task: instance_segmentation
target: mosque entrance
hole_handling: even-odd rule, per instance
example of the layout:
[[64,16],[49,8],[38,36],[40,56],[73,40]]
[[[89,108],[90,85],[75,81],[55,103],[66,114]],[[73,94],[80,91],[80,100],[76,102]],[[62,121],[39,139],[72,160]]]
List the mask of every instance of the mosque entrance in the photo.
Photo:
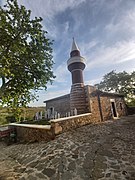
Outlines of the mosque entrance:
[[112,101],[111,99],[111,104],[112,114],[113,118],[117,118],[118,117],[116,107],[115,101],[114,100]]

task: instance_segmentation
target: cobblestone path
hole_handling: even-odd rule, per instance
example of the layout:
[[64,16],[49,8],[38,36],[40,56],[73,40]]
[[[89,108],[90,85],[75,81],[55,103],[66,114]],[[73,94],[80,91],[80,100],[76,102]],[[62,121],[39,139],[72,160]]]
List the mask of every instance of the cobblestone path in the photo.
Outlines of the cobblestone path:
[[135,116],[129,116],[123,118],[119,120],[109,121],[100,124],[94,125],[88,125],[69,132],[64,133],[56,137],[56,139],[47,143],[19,144],[7,146],[0,144],[0,180],[15,180],[13,179],[22,180],[99,180],[135,180]]

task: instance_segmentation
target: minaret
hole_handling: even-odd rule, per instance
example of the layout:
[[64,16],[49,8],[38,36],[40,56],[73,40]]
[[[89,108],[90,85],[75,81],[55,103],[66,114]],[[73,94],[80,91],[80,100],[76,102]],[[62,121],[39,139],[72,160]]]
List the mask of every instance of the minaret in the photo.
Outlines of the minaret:
[[83,71],[85,68],[85,60],[84,58],[80,56],[80,51],[74,39],[73,40],[72,47],[69,60],[67,62],[68,70],[71,72],[72,76],[72,83],[70,95],[70,108],[72,112],[75,108],[77,109],[77,113],[80,114],[86,113],[86,98],[84,85],[83,76]]

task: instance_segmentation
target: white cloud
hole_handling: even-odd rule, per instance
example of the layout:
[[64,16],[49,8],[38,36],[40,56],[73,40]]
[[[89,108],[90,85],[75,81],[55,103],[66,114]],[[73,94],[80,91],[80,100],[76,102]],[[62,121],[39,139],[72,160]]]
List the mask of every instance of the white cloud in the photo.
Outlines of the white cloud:
[[69,94],[70,90],[70,88],[66,88],[66,89],[51,91],[43,91],[45,90],[41,91],[40,90],[39,96],[40,94],[38,101],[32,102],[28,105],[30,106],[35,106],[36,107],[41,106],[45,106],[45,102],[44,104],[43,101],[51,99],[64,95]]
[[[61,13],[66,11],[68,8],[72,10],[78,7],[82,3],[86,1],[87,0],[70,0],[66,1],[62,0],[38,0],[38,3],[37,0],[28,1],[24,0],[18,0],[19,2],[19,4],[23,4],[24,5],[29,9],[32,11],[32,18],[36,16],[39,17],[43,17],[45,25],[47,25],[43,28],[49,32],[49,36],[55,39],[60,37],[63,33],[66,37],[69,29],[69,23],[67,20],[66,23],[65,21],[64,28],[62,24],[57,26],[55,24],[55,17]],[[79,21],[78,20],[78,18],[77,19],[77,21],[79,22],[82,23]],[[76,26],[77,25],[73,26],[76,27]],[[71,13],[70,15],[72,16]]]
[[54,70],[54,73],[56,76],[55,82],[66,82],[66,78],[68,74],[69,76],[69,72],[68,72],[66,63],[65,62],[63,63],[56,68],[56,70]]
[[47,84],[47,90],[53,89],[58,87],[57,86],[52,84]]
[[88,70],[97,66],[100,65],[100,67],[105,66],[116,64],[124,63],[124,62],[133,60],[134,58],[135,60],[135,42],[133,41],[128,41],[130,42],[125,41],[114,44],[112,47],[110,47],[100,46],[97,50],[96,48],[96,53],[89,52],[89,54],[86,54],[87,59],[88,57],[87,70]]
[[45,26],[44,25],[44,29],[48,30],[46,31],[49,32],[49,36],[53,38],[54,39],[61,39],[61,42],[64,37],[64,42],[66,38],[69,30],[69,22],[67,21],[64,23],[58,26],[54,25],[53,21],[51,20],[49,20],[49,23],[47,27]]
[[64,95],[69,94],[70,90],[69,88],[66,89],[58,90],[51,92],[46,92],[44,95],[44,99],[41,100],[45,100],[43,101],[47,100],[58,97]]
[[85,81],[85,84],[88,85],[93,85],[99,83],[102,79],[102,77],[99,78],[91,79],[87,81]]
[[[54,39],[53,40],[57,38],[59,34],[59,30],[58,30],[57,26],[55,26],[53,22],[52,22],[50,19],[48,24],[50,25],[47,26],[43,24],[43,29],[47,31],[50,38]],[[47,24],[47,23],[46,22],[46,24]]]
[[[72,9],[76,7],[81,4],[81,3],[85,1],[86,0],[70,0],[66,1],[60,0],[38,0],[38,3],[37,0],[28,1],[24,0],[19,0],[20,5],[21,4],[25,4],[28,8],[32,10],[32,12],[36,14],[36,16],[38,16],[45,17],[50,19],[54,17],[57,13],[64,12],[67,8],[71,8]],[[38,9],[37,7],[38,5]]]
[[106,34],[110,40],[113,36],[114,37],[117,39],[117,37],[118,37],[122,35],[126,36],[122,38],[124,38],[128,37],[129,38],[130,36],[135,38],[135,9],[133,8],[134,9],[126,10],[128,11],[124,13],[119,16],[119,15],[113,17],[111,22],[105,26]]
[[86,55],[84,54],[89,54],[92,48],[95,48],[98,44],[99,42],[97,40],[93,40],[91,41],[87,42],[89,43],[84,42],[80,44],[81,50],[81,54],[84,55],[82,54]]
[[65,22],[64,27],[64,34],[67,34],[69,30],[69,22],[67,22],[69,21]]

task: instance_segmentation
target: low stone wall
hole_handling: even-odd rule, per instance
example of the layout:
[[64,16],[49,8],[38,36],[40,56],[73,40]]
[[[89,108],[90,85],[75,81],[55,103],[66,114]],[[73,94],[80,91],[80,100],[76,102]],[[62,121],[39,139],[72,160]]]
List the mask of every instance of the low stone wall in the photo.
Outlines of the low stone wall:
[[68,130],[77,128],[84,125],[92,123],[96,123],[100,122],[100,119],[99,118],[95,118],[91,113],[86,113],[88,114],[85,114],[74,116],[63,118],[55,120],[50,120],[51,124],[51,127],[55,135],[68,131]]
[[82,126],[88,124],[92,123],[96,123],[100,122],[100,118],[95,117],[92,113],[88,113],[86,114],[82,114],[80,115],[63,118],[52,120],[50,120],[51,124],[52,125],[39,125],[23,124],[19,124],[13,123],[9,125],[9,129],[10,127],[14,127],[16,130],[17,137],[17,141],[22,142],[33,142],[48,141],[54,139],[56,135]]
[[48,141],[55,138],[54,135],[54,134],[50,126],[48,125],[33,125],[23,124],[19,124],[11,123],[13,124],[9,125],[9,129],[10,127],[14,127],[16,131],[17,141],[22,142],[33,142]]

